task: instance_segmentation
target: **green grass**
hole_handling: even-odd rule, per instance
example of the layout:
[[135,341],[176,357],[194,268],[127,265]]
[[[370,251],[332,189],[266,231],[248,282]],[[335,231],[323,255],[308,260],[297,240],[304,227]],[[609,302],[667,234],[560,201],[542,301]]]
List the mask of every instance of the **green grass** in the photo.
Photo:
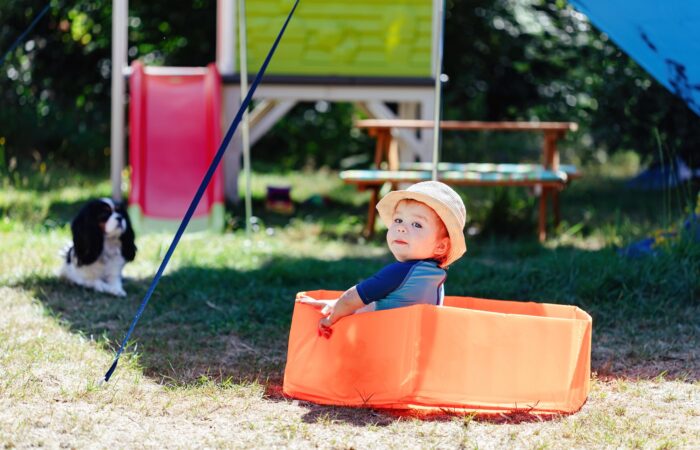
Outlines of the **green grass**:
[[[678,224],[695,191],[686,187],[673,192],[645,193],[625,190],[623,180],[604,173],[590,174],[562,193],[562,226],[543,246],[534,239],[536,200],[523,191],[464,189],[473,236],[468,239],[469,253],[449,271],[446,294],[576,304],[594,316],[593,369],[597,373],[589,401],[580,413],[544,422],[521,421],[516,418],[446,417],[423,421],[386,412],[319,406],[282,398],[281,385],[294,293],[305,289],[345,289],[391,261],[380,236],[368,241],[360,235],[366,212],[366,196],[340,183],[334,173],[254,173],[254,206],[259,226],[249,239],[242,230],[242,207],[229,205],[226,234],[195,234],[184,237],[139,323],[112,382],[100,388],[95,381],[104,374],[173,236],[164,234],[138,235],[139,254],[125,269],[127,299],[118,299],[57,281],[58,251],[70,238],[68,223],[85,199],[110,194],[105,178],[56,170],[48,174],[28,170],[3,180],[0,202],[0,411],[0,441],[11,446],[46,445],[57,442],[70,446],[105,445],[131,446],[146,438],[173,446],[260,447],[270,446],[397,447],[407,441],[421,447],[684,447],[700,440],[699,384],[700,246],[686,241],[671,244],[656,257],[629,259],[618,256],[615,249],[659,228]],[[264,187],[269,184],[290,184],[297,210],[288,217],[263,211]],[[181,437],[170,436],[176,426]]]

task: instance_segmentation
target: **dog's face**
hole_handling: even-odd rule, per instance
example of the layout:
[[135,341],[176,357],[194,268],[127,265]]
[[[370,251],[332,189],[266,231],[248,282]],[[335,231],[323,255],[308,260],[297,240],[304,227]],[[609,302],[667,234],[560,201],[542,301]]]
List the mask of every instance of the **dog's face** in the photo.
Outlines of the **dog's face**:
[[131,261],[135,258],[136,248],[134,242],[134,235],[127,212],[121,205],[117,205],[110,199],[104,198],[91,201],[85,204],[71,224],[75,253],[78,259],[78,265],[87,265],[95,262],[102,252],[104,247],[105,239],[119,239],[121,243],[121,253],[126,261]]

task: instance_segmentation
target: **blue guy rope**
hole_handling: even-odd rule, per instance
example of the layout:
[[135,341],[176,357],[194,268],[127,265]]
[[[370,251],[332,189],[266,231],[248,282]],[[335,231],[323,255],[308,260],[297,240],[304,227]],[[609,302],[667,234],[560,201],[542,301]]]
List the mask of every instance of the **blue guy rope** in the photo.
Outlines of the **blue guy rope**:
[[181,223],[169,248],[147,292],[144,297],[127,333],[116,354],[114,361],[104,377],[104,382],[108,382],[117,367],[118,361],[133,331],[160,279],[168,262],[188,224],[228,146],[242,118],[244,112],[248,106],[280,41],[293,14],[300,0],[296,0],[259,71],[227,132],[202,181]]
[[24,39],[28,33],[30,33],[40,20],[48,11],[50,7],[50,2],[43,9],[35,18],[29,26],[15,41],[10,47],[8,51],[4,54],[0,60],[0,66],[1,68],[5,60],[16,48]]

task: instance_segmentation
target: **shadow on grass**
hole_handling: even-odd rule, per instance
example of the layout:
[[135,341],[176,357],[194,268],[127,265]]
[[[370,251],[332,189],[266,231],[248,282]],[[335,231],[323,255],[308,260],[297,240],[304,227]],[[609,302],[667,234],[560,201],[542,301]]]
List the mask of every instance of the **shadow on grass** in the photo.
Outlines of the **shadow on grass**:
[[[457,420],[461,420],[466,428],[471,421],[498,424],[515,424],[522,423],[554,421],[575,413],[567,414],[551,413],[543,414],[533,413],[533,408],[517,408],[513,410],[499,413],[489,412],[489,413],[469,411],[461,409],[449,408],[437,408],[433,410],[423,409],[390,409],[336,406],[332,405],[321,405],[306,401],[300,400],[298,404],[308,411],[302,416],[302,420],[306,423],[314,424],[326,422],[339,422],[360,427],[369,425],[376,426],[387,426],[398,420],[405,420],[418,419],[424,421],[444,422]],[[271,386],[266,390],[267,398],[274,401],[295,401],[283,394],[281,386]]]
[[[267,210],[265,206],[265,200],[260,198],[252,198],[252,210],[255,211],[256,221],[254,228],[265,228],[269,227],[280,228],[286,227],[296,221],[312,224],[320,228],[319,237],[323,238],[355,243],[361,239],[359,235],[363,228],[367,209],[366,205],[357,206],[328,197],[319,197],[302,202],[292,202],[294,213],[286,214]],[[228,204],[227,208],[231,213],[229,221],[229,230],[245,229],[245,210],[242,202],[237,205]],[[372,240],[376,242],[383,242],[383,238],[376,234]]]
[[[322,289],[343,289],[357,282],[366,270],[378,270],[384,262],[373,258],[347,258],[342,265],[335,265],[319,259],[305,258],[297,259],[275,258],[256,270],[242,272],[233,269],[182,267],[163,276],[130,340],[129,349],[138,353],[141,366],[147,375],[160,382],[186,384],[204,376],[221,380],[228,378],[276,384],[281,384],[290,322],[296,293],[303,290]],[[129,295],[123,299],[99,293],[53,278],[32,277],[21,283],[21,287],[31,291],[57,317],[71,330],[93,339],[113,350],[120,344],[150,284],[152,279],[125,280],[124,286]]]
[[555,421],[572,414],[533,414],[531,409],[520,409],[499,413],[485,413],[445,408],[438,409],[430,412],[417,410],[383,409],[373,409],[317,405],[307,402],[305,405],[309,411],[301,418],[306,423],[317,423],[325,421],[341,422],[357,426],[387,426],[398,420],[416,419],[424,421],[445,422],[460,420],[466,428],[471,421],[495,424],[513,424],[539,422]]
[[[700,253],[695,246],[652,259],[624,260],[610,250],[586,251],[571,247],[552,249],[526,244],[504,251],[500,243],[491,248],[483,246],[449,271],[446,294],[494,298],[575,304],[590,313],[594,319],[592,370],[602,377],[656,379],[660,376],[692,382],[700,379],[700,360],[696,344],[700,329],[695,319],[699,314],[697,277]],[[185,266],[164,275],[135,331],[128,350],[137,353],[145,374],[160,383],[184,386],[204,377],[214,380],[256,381],[266,385],[266,396],[273,401],[288,401],[281,392],[289,328],[296,291],[347,288],[390,262],[387,258],[348,258],[331,262],[315,258],[274,257],[255,270]],[[52,278],[30,277],[18,284],[28,290],[73,331],[93,339],[113,351],[118,347],[151,281],[150,277],[124,282],[128,296],[125,300],[90,291]],[[308,409],[305,421],[338,420],[359,425],[386,424],[393,412],[331,407],[304,403]],[[477,420],[515,423],[544,420],[542,416],[519,411],[515,415],[479,415]],[[456,415],[448,411],[429,420],[447,420]]]

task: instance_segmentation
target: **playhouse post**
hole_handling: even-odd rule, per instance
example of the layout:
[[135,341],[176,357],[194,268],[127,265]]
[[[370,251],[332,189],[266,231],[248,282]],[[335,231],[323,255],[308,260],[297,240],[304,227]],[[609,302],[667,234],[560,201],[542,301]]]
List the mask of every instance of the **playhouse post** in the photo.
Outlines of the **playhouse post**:
[[[237,22],[237,0],[217,0],[216,65],[222,77],[233,75],[236,73],[237,42],[236,38]],[[238,177],[240,169],[240,158],[242,149],[240,133],[236,133],[223,159],[224,191],[226,200],[233,202],[238,202]],[[225,83],[222,87],[222,130],[225,131],[234,118],[239,108],[241,100],[239,86]]]
[[122,180],[121,176],[124,165],[124,109],[125,81],[123,71],[127,64],[127,52],[128,40],[127,36],[128,26],[128,0],[112,0],[112,58],[111,103],[111,135],[110,139],[111,153],[111,177],[112,197],[117,201],[122,201],[122,192],[121,188]]

